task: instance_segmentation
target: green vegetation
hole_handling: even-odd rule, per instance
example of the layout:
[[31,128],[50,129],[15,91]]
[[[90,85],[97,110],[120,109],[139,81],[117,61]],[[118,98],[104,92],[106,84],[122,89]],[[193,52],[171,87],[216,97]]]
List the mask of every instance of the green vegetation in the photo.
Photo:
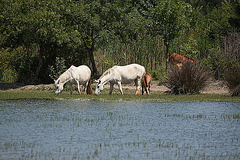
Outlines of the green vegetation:
[[225,76],[224,76],[226,81],[231,93],[229,93],[233,96],[235,96],[240,95],[240,74],[239,69],[240,71],[240,65],[238,66],[233,66],[226,70],[228,71],[225,72]]
[[151,73],[155,80],[165,81],[162,75],[166,75],[168,66],[169,55],[173,53],[178,53],[190,56],[195,59],[209,70],[216,79],[224,79],[224,74],[228,68],[239,64],[240,54],[239,40],[240,38],[240,27],[239,23],[240,15],[239,11],[240,5],[240,0],[234,0],[228,1],[220,0],[198,0],[197,2],[190,0],[160,0],[156,1],[148,0],[108,0],[104,1],[98,0],[87,1],[81,0],[44,0],[46,1],[32,0],[25,1],[19,0],[1,0],[0,6],[0,82],[14,82],[28,84],[52,83],[54,78],[61,73],[64,69],[73,65],[77,66],[83,64],[90,66],[93,74],[91,78],[96,78],[107,69],[115,65],[124,65],[132,63],[138,63],[146,67],[147,72]]
[[37,91],[1,91],[0,94],[0,100],[11,100],[32,99],[48,99],[52,100],[57,99],[63,99],[67,100],[69,99],[90,100],[111,101],[133,101],[154,102],[240,102],[240,98],[238,97],[231,97],[227,95],[206,94],[188,95],[173,95],[161,94],[153,93],[149,96],[145,95],[144,96],[140,95],[133,95],[135,94],[129,92],[123,95],[118,94],[118,92],[114,93],[115,94],[109,95],[106,91],[102,93],[98,96],[92,95],[80,95],[75,92],[71,96],[69,92],[63,92],[59,95],[57,96],[53,93],[55,92]]

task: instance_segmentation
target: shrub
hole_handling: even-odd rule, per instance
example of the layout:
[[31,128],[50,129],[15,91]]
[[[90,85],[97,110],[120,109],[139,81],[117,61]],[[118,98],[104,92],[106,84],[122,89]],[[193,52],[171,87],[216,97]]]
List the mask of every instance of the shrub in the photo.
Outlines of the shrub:
[[172,94],[192,94],[199,93],[200,90],[206,85],[206,81],[208,80],[210,76],[208,72],[203,68],[196,64],[194,64],[190,62],[185,62],[187,63],[183,63],[181,69],[180,69],[177,67],[172,67],[169,72],[167,76],[167,80],[166,87],[167,87],[172,90],[171,91]]
[[1,74],[1,77],[0,82],[2,82],[13,83],[17,81],[17,74],[15,70],[10,68],[7,68],[9,69],[5,69]]
[[65,61],[64,58],[62,58],[56,57],[55,62],[55,68],[54,66],[50,66],[49,68],[50,72],[50,75],[49,75],[51,79],[55,80],[58,79],[58,78],[66,69]]
[[236,65],[232,65],[226,72],[225,71],[224,78],[227,83],[228,88],[229,86],[231,96],[235,96],[240,95],[240,71],[239,73],[240,69],[240,64]]

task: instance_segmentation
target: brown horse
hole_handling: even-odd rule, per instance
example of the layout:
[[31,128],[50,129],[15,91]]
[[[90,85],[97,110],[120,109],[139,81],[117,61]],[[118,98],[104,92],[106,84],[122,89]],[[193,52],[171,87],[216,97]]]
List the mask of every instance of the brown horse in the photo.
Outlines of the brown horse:
[[145,90],[148,96],[150,93],[151,79],[151,75],[148,73],[144,73],[144,74],[141,80],[142,90],[142,96],[144,93]]
[[182,56],[176,53],[173,53],[170,57],[170,61],[171,67],[176,66],[180,69],[181,69],[183,63],[187,62],[196,63],[196,60],[188,56],[184,55]]

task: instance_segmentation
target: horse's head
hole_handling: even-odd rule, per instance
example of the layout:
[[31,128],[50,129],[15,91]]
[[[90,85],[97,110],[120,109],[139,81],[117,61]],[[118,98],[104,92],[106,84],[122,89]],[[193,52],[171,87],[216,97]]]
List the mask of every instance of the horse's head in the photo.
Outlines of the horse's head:
[[58,79],[59,80],[54,80],[55,82],[55,93],[56,95],[60,94],[63,89],[63,84],[59,82],[61,81]]
[[102,85],[101,80],[97,80],[95,81],[96,83],[95,95],[99,95],[100,93],[103,89],[103,83]]

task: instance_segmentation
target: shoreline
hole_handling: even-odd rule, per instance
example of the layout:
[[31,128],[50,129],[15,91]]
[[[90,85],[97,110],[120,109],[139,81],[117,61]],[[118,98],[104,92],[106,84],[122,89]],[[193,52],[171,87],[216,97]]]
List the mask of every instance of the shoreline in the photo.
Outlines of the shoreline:
[[[54,93],[54,84],[25,85],[19,84],[0,83],[0,100],[48,100],[67,99],[89,100],[112,101],[128,101],[151,102],[240,102],[240,96],[232,97],[230,96],[229,91],[226,85],[221,81],[209,81],[207,85],[201,90],[199,94],[188,95],[174,95],[168,94],[169,89],[161,83],[156,81],[152,82],[151,91],[151,95],[135,95],[135,88],[134,84],[123,84],[123,95],[121,95],[117,86],[115,84],[112,95],[108,95],[109,89],[109,84],[107,84],[102,92],[99,96],[93,95],[95,94],[89,95],[84,95],[82,91],[80,96],[76,90],[76,86],[74,86],[73,95],[70,95],[69,86],[67,85],[64,90],[60,95],[56,96]],[[93,91],[94,93],[95,84],[92,84]]]

